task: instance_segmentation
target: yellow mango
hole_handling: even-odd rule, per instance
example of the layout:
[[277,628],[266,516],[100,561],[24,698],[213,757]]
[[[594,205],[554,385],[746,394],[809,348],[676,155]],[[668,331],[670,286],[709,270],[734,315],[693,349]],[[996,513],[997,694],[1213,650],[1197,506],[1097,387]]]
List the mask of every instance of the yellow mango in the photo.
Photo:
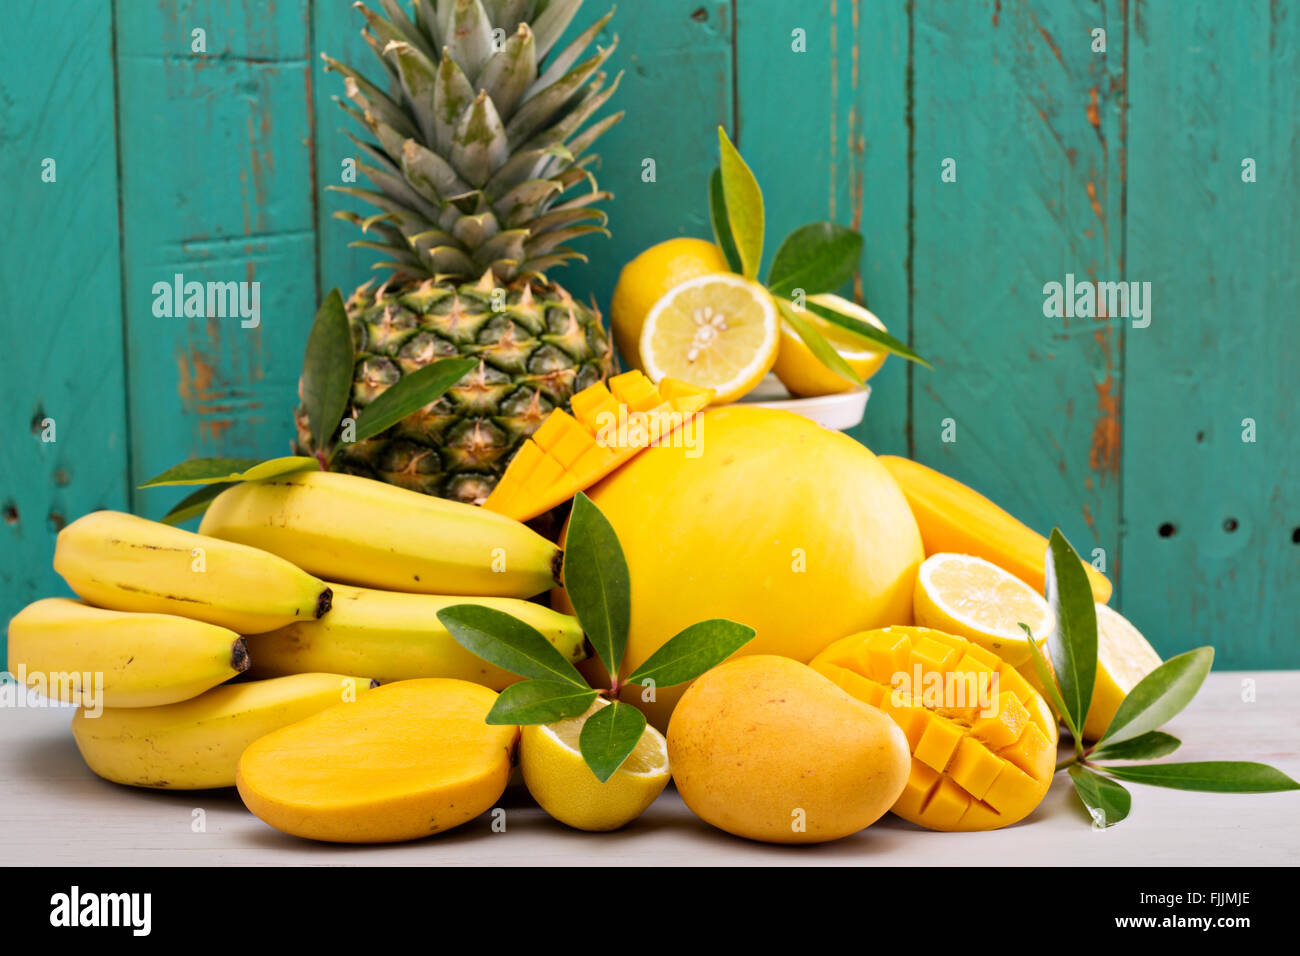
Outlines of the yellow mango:
[[[947,552],[971,555],[984,559],[1026,582],[1040,594],[1044,593],[1046,555],[1049,540],[1037,533],[987,498],[952,478],[911,460],[892,456],[880,456],[879,460],[890,472],[904,492],[919,527],[926,556]],[[1108,579],[1089,564],[1083,561],[1096,602],[1105,604],[1111,595],[1112,586]]]
[[854,696],[877,705],[902,728],[912,755],[909,781],[891,810],[908,821],[936,830],[963,831],[995,829],[1017,822],[1033,811],[1046,794],[1055,771],[1058,726],[1048,705],[1015,668],[968,640],[922,627],[894,626],[849,636],[828,646],[809,665]]
[[335,706],[258,739],[243,752],[236,771],[236,785],[247,808],[274,828],[305,838],[342,843],[383,843],[416,839],[459,826],[493,807],[506,787],[519,731],[515,726],[488,725],[483,721],[498,695],[487,687],[461,680],[434,678],[396,682],[372,690],[352,703]]
[[856,699],[803,663],[770,654],[734,658],[710,670],[692,684],[674,710],[667,732],[669,763],[678,792],[688,807],[705,821],[734,835],[773,843],[815,843],[846,837],[874,823],[895,803],[908,779],[909,760],[907,739],[883,712]]
[[577,392],[570,401],[572,415],[556,408],[520,449],[483,506],[521,521],[528,521],[566,501],[620,467],[652,443],[665,442],[684,421],[707,405],[712,391],[667,378],[657,387],[639,371],[631,371]]

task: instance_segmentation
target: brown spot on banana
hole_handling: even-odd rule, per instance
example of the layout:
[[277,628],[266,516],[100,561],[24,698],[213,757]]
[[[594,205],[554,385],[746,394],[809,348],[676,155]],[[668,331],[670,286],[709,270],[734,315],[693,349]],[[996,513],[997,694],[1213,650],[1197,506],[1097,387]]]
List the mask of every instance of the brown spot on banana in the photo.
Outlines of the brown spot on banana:
[[333,592],[331,588],[326,587],[318,597],[316,607],[315,616],[318,620],[331,609],[332,605]]

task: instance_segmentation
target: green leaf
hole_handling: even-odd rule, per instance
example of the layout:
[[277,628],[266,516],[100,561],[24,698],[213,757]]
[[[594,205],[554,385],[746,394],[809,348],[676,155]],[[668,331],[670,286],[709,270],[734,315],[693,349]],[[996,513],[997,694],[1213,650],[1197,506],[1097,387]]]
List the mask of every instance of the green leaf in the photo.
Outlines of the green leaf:
[[1196,762],[1118,766],[1108,765],[1102,768],[1109,774],[1129,781],[1175,789],[1206,792],[1241,793],[1257,793],[1287,791],[1300,789],[1300,784],[1282,772],[1268,765],[1251,762],[1210,761]]
[[310,427],[314,449],[325,450],[332,438],[349,403],[353,379],[355,358],[352,337],[343,300],[338,288],[333,288],[318,310],[308,337],[301,382],[302,396]]
[[807,224],[792,232],[779,247],[768,273],[767,285],[774,295],[790,298],[798,288],[807,295],[836,291],[853,277],[859,263],[863,246],[863,237],[852,229],[830,222]]
[[304,470],[319,470],[319,464],[315,458],[303,456],[288,456],[269,460],[222,458],[198,458],[188,460],[170,468],[138,486],[140,488],[218,483],[231,483],[266,479]]
[[1082,753],[1082,736],[1079,729],[1066,709],[1055,677],[1047,663],[1030,628],[1023,623],[1018,624],[1026,634],[1035,671],[1041,684],[1046,691],[1049,702],[1059,719],[1063,719],[1071,733],[1078,753]]
[[712,226],[716,243],[723,253],[731,271],[738,274],[743,272],[743,265],[732,234],[720,168],[715,168],[710,178],[709,191],[709,207]]
[[1046,598],[1056,615],[1057,627],[1048,642],[1053,664],[1066,710],[1078,729],[1085,725],[1094,687],[1098,650],[1096,614],[1091,587],[1078,555],[1058,528],[1054,528],[1050,537],[1045,563],[1046,577],[1045,588]]
[[750,279],[757,277],[762,257],[764,241],[764,208],[761,190],[752,172],[732,143],[721,125],[718,130],[721,161],[721,178],[730,228],[742,266],[741,274]]
[[776,298],[775,301],[784,319],[795,331],[818,360],[829,369],[856,386],[861,387],[863,382],[847,362],[822,334],[798,314],[792,304],[781,298]]
[[460,604],[439,610],[436,615],[458,643],[477,656],[515,674],[536,680],[564,682],[587,691],[589,686],[576,669],[540,632],[505,612],[475,604]]
[[226,490],[226,484],[210,484],[195,491],[184,498],[169,510],[161,519],[164,524],[173,525],[178,525],[204,514],[212,500],[216,498],[220,493]]
[[575,497],[564,545],[563,577],[565,590],[585,633],[612,678],[616,678],[625,650],[630,619],[630,579],[625,559],[614,529],[595,504],[580,491]]
[[1187,706],[1194,697],[1211,670],[1214,654],[1213,648],[1208,646],[1194,649],[1169,659],[1145,677],[1126,696],[1099,742],[1112,744],[1140,737],[1162,726]]
[[874,349],[886,351],[922,365],[927,368],[932,368],[929,362],[904,343],[878,328],[856,317],[843,313],[823,304],[809,301],[807,305],[808,310],[822,318],[866,340]]
[[524,725],[548,723],[584,714],[599,693],[593,689],[582,690],[567,682],[546,680],[527,680],[509,685],[501,692],[486,718],[488,724]]
[[479,364],[477,359],[470,358],[440,360],[404,377],[384,391],[359,414],[356,424],[356,441],[360,442],[379,434],[414,412],[435,401]]
[[646,718],[640,710],[629,704],[616,701],[598,710],[586,720],[579,737],[579,747],[584,760],[600,782],[604,783],[615,773],[638,743],[646,727]]
[[1081,765],[1074,764],[1068,770],[1077,794],[1096,824],[1104,828],[1112,826],[1123,820],[1131,810],[1131,795],[1122,785]]
[[688,682],[723,661],[754,637],[756,631],[751,627],[724,619],[711,619],[691,625],[666,642],[628,677],[627,683],[640,684],[652,679],[657,687],[667,687]]
[[1181,741],[1171,735],[1156,731],[1152,731],[1128,740],[1104,747],[1098,747],[1089,754],[1088,760],[1126,760],[1155,759],[1171,754],[1179,748]]

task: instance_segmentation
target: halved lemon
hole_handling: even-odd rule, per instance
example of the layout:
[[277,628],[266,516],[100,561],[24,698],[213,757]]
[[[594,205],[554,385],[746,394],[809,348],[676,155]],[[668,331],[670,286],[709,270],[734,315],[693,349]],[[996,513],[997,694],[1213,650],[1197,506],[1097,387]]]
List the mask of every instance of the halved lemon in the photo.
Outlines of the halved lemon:
[[1041,647],[1056,628],[1055,614],[1044,598],[1023,581],[982,558],[957,553],[935,553],[921,564],[914,593],[914,616],[917,624],[966,638],[994,653],[1014,667],[1032,666],[1032,655],[1027,637],[1019,626],[1022,622],[1028,626]]
[[[819,360],[788,323],[782,320],[778,356],[773,371],[793,396],[817,396],[843,393],[854,390],[855,386],[830,369]],[[883,364],[889,353],[864,348],[863,339],[807,310],[801,315],[814,329],[822,334],[863,382],[875,374]],[[868,310],[855,303],[832,294],[819,294],[808,298],[810,302],[829,307],[854,317],[883,331],[887,331],[881,320]]]
[[600,782],[582,758],[579,747],[579,738],[586,719],[610,702],[600,697],[584,715],[547,724],[524,726],[520,742],[520,764],[526,786],[541,807],[554,818],[574,828],[590,831],[606,831],[619,828],[637,817],[649,807],[664,789],[670,777],[666,739],[653,726],[647,726],[635,748],[616,772],[604,783]]
[[1096,604],[1096,613],[1098,632],[1098,658],[1094,690],[1083,732],[1085,739],[1096,740],[1105,733],[1125,696],[1144,678],[1163,663],[1160,656],[1138,630],[1122,615],[1105,605]]
[[645,372],[656,384],[666,378],[676,378],[702,388],[713,388],[715,393],[712,405],[730,403],[751,391],[772,368],[777,358],[779,338],[777,309],[769,293],[761,285],[734,274],[705,275],[677,285],[655,303],[642,329],[639,349]]

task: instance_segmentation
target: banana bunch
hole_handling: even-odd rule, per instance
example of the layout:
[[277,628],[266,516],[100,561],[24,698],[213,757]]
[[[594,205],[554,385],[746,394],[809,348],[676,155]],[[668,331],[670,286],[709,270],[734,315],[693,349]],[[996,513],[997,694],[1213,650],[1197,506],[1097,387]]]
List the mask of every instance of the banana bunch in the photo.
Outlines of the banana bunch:
[[382,682],[428,677],[460,678],[499,691],[519,678],[475,656],[455,641],[439,620],[436,612],[456,604],[471,603],[506,612],[536,629],[570,661],[577,662],[585,657],[583,632],[575,618],[527,601],[510,598],[469,598],[390,592],[333,584],[334,600],[332,612],[320,620],[302,621],[249,639],[253,676],[266,677],[316,671],[371,675]]
[[167,705],[192,698],[248,669],[249,660],[244,640],[236,632],[214,624],[166,615],[106,610],[68,599],[52,598],[34,602],[13,618],[9,627],[9,670],[24,684],[48,697],[94,709]]
[[529,598],[558,584],[561,554],[557,546],[518,521],[473,505],[437,498],[362,477],[305,470],[267,480],[233,485],[214,499],[201,522],[200,533],[265,550],[327,580],[403,592]]
[[274,679],[233,684],[212,689],[190,700],[162,706],[105,709],[99,716],[83,708],[77,712],[71,727],[84,762],[99,776],[119,784],[160,789],[198,789],[235,786],[235,768],[244,749],[258,738],[334,705],[352,702],[376,683],[368,680],[328,673],[306,673]]
[[248,634],[271,630],[297,620],[316,619],[329,610],[332,594],[326,584],[280,557],[244,545],[204,536],[132,515],[100,510],[72,522],[58,534],[53,567],[76,593],[91,604],[118,610],[180,615]]

